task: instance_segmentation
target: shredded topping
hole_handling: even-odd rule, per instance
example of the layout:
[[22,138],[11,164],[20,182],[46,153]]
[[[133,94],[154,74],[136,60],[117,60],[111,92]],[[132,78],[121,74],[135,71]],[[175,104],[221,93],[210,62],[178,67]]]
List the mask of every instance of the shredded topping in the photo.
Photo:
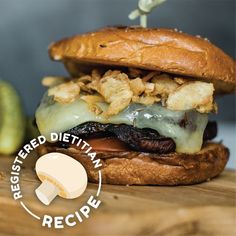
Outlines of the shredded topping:
[[80,92],[80,86],[72,81],[64,83],[63,83],[54,87],[49,89],[48,91],[48,95],[54,97],[54,100],[60,103],[65,104],[73,102],[76,99]]
[[[104,73],[101,68],[100,70],[96,69],[92,70],[91,74],[86,74],[82,75],[78,78],[74,78],[69,80],[61,77],[57,82],[57,77],[47,77],[43,79],[43,84],[49,87],[48,95],[53,97],[54,101],[64,104],[70,103],[79,97],[88,103],[90,109],[97,114],[103,113],[104,116],[111,116],[117,114],[127,107],[131,102],[136,103],[140,103],[146,105],[150,105],[156,102],[161,102],[161,104],[171,110],[179,110],[177,111],[195,109],[201,113],[208,113],[212,111],[217,111],[217,107],[213,99],[214,88],[213,84],[199,81],[188,80],[180,77],[174,77],[168,74],[159,72],[150,72],[132,68],[127,72],[123,72],[119,70],[109,70]],[[96,104],[100,102],[105,102],[109,105],[107,110],[103,112],[101,108]]]
[[47,76],[48,77],[44,77],[42,81],[42,85],[46,87],[53,87],[62,83],[66,82],[65,78],[63,77]]
[[110,116],[113,115],[117,114],[129,105],[131,101],[133,94],[133,93],[130,87],[129,80],[128,76],[125,74],[118,71],[114,71],[104,76],[98,83],[99,87],[97,90],[104,98],[107,103],[109,103],[109,105],[108,109],[104,115]]
[[98,115],[102,113],[102,109],[97,105],[97,103],[102,102],[104,102],[104,100],[101,96],[97,95],[84,95],[80,97],[80,98],[86,102],[87,102],[88,105],[90,110],[94,112],[97,116]]
[[168,98],[166,102],[167,106],[168,109],[175,110],[186,110],[195,109],[201,113],[207,113],[213,110],[214,107],[213,102],[213,95],[214,89],[213,85],[214,84],[197,81],[193,81],[185,83],[183,85],[176,89],[173,93],[169,94]]

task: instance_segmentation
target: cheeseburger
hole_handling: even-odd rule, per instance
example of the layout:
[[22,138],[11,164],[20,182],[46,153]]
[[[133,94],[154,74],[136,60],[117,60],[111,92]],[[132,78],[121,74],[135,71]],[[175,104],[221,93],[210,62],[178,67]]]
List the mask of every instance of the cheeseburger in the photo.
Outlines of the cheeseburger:
[[[229,151],[223,144],[211,141],[217,136],[217,127],[216,122],[208,120],[209,113],[217,113],[216,95],[234,93],[236,84],[236,65],[233,59],[207,40],[168,29],[149,29],[137,27],[112,27],[89,33],[76,36],[59,41],[50,45],[49,52],[51,58],[64,64],[70,75],[66,78],[62,77],[47,77],[43,79],[43,85],[48,86],[48,90],[45,94],[36,112],[36,123],[41,134],[48,138],[51,132],[62,133],[67,133],[78,136],[90,144],[102,161],[102,178],[104,183],[112,184],[143,185],[184,185],[198,183],[208,180],[220,174],[223,170],[229,157]],[[98,176],[86,154],[74,146],[61,142],[49,143],[39,150],[40,154],[56,151],[65,153],[73,157],[83,164],[91,182],[98,182]]]

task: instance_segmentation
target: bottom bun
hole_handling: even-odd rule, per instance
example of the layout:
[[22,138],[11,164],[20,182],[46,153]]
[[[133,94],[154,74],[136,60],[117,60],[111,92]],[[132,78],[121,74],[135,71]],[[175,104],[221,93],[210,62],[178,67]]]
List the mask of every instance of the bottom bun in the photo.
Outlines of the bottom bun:
[[[219,143],[206,143],[200,152],[193,154],[172,153],[163,155],[152,153],[132,152],[97,152],[97,158],[101,158],[102,167],[100,168],[102,173],[102,183],[124,185],[186,185],[199,183],[210,179],[220,174],[223,170],[229,158],[229,149]],[[66,149],[58,147],[52,144],[46,144],[38,149],[39,154],[42,155],[49,152],[59,152],[64,153],[78,160],[85,168],[90,182],[98,183],[98,172],[87,155],[79,150],[72,147]]]

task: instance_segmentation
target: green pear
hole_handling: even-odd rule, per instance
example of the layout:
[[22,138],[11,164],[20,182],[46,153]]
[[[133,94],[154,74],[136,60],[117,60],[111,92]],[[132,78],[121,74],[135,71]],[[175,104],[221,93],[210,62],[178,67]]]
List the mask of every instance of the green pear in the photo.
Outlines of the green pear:
[[0,153],[8,155],[15,153],[19,149],[22,144],[24,140],[25,134],[25,118],[20,98],[17,92],[12,85],[5,81],[0,80]]

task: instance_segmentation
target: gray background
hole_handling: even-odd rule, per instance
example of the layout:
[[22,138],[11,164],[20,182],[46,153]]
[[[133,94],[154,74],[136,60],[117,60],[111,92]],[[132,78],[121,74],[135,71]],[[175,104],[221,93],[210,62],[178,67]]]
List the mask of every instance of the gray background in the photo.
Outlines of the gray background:
[[[32,116],[43,93],[44,89],[40,82],[42,77],[46,75],[65,75],[66,73],[62,65],[58,63],[50,61],[47,54],[47,46],[53,41],[78,33],[89,31],[108,25],[125,25],[138,24],[138,21],[131,22],[127,17],[128,13],[136,7],[138,0],[0,0],[0,77],[13,83],[22,96],[26,112]],[[152,13],[149,17],[149,27],[160,27],[175,28],[191,34],[209,38],[209,40],[221,48],[235,59],[235,0],[168,0]],[[224,137],[235,155],[235,96],[232,95],[223,97],[219,102],[219,114],[217,118],[224,122],[221,127]]]

